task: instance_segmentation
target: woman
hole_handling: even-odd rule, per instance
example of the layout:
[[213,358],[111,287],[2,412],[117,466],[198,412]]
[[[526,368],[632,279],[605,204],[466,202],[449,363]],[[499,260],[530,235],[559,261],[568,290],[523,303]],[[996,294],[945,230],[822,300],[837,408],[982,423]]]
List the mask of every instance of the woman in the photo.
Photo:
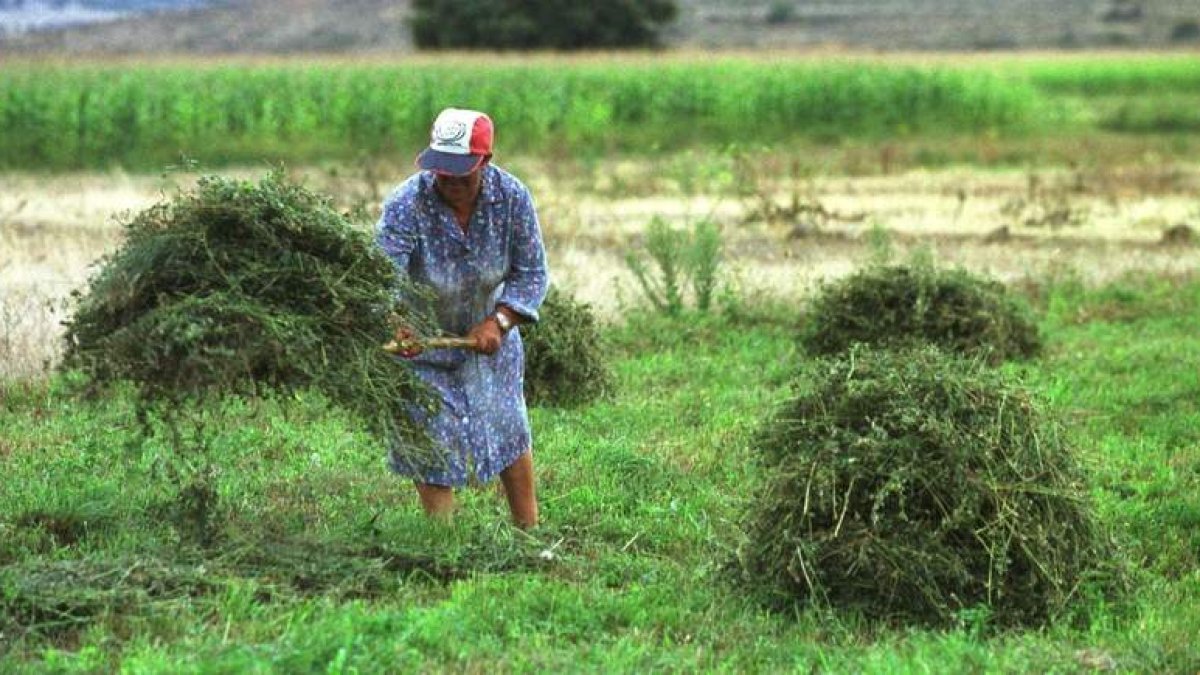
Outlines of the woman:
[[385,200],[376,239],[401,276],[429,289],[432,301],[429,308],[442,332],[473,338],[475,351],[445,350],[423,352],[418,348],[405,352],[418,376],[440,396],[441,408],[432,415],[416,416],[443,454],[438,465],[415,465],[394,449],[389,456],[393,471],[414,478],[423,509],[432,516],[448,516],[453,510],[453,488],[465,485],[472,474],[484,483],[500,475],[515,524],[524,528],[535,526],[538,517],[530,428],[523,395],[524,357],[518,325],[538,320],[538,310],[547,293],[548,275],[539,224],[530,193],[518,179],[491,163],[494,132],[492,120],[482,112],[449,108],[441,112],[433,124],[430,145],[416,159],[421,171],[408,178]]

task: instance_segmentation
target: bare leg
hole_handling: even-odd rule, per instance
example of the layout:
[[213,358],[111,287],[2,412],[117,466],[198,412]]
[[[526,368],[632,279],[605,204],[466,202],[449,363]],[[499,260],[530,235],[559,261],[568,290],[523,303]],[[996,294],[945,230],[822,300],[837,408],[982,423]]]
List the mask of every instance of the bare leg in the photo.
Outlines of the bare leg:
[[536,526],[538,519],[538,507],[535,490],[534,470],[531,451],[527,451],[500,474],[514,523],[523,530]]
[[417,482],[415,485],[423,508],[426,514],[437,519],[448,520],[452,514],[455,507],[453,489],[450,487]]

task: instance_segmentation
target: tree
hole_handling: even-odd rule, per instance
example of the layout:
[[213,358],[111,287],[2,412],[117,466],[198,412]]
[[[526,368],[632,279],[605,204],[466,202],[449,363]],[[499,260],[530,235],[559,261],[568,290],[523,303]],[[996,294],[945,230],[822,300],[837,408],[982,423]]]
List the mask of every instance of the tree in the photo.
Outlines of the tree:
[[660,45],[660,31],[676,17],[678,9],[675,0],[595,0],[585,3],[568,0],[414,0],[411,26],[415,42],[420,48],[495,49],[534,49],[545,48],[563,50],[598,48],[626,48]]

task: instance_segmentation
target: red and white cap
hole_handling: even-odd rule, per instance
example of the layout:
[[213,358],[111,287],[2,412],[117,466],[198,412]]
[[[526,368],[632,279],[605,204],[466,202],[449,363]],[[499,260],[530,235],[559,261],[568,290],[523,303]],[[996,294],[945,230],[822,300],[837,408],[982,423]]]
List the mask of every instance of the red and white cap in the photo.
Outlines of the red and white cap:
[[470,110],[447,108],[438,115],[432,126],[430,145],[417,157],[417,163],[420,168],[438,173],[459,176],[466,175],[477,169],[492,153],[494,130],[492,120],[484,113]]

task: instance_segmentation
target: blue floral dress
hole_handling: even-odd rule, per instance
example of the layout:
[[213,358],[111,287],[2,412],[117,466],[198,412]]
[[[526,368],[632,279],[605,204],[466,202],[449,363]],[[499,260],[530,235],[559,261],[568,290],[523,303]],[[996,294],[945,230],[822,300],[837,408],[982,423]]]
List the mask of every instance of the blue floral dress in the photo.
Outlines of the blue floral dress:
[[[411,176],[385,200],[375,240],[394,263],[398,274],[432,291],[431,311],[444,334],[463,335],[503,304],[529,321],[536,321],[548,288],[548,273],[540,228],[530,193],[518,179],[491,163],[484,166],[480,193],[465,234],[434,188],[434,174],[424,171]],[[531,447],[531,433],[523,394],[524,354],[519,328],[514,328],[504,337],[500,350],[490,357],[467,350],[431,350],[406,361],[442,400],[436,413],[409,412],[443,451],[444,462],[434,465],[416,465],[396,446],[388,453],[391,470],[433,485],[464,486],[473,473],[480,481],[489,481]]]

